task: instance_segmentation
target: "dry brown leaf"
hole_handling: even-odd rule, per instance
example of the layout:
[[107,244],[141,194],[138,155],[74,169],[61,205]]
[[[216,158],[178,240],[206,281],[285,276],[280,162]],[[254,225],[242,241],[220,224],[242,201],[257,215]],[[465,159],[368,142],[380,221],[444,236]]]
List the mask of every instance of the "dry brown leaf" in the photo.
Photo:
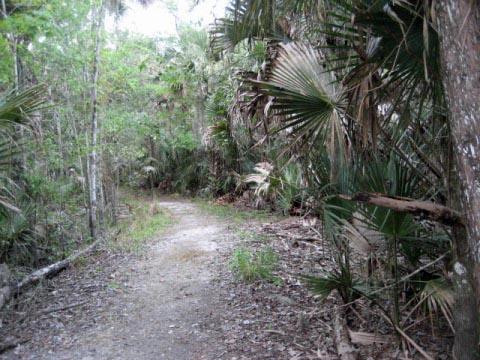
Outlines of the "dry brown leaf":
[[385,344],[392,342],[392,337],[390,336],[381,335],[373,333],[361,332],[355,332],[349,329],[349,335],[352,343],[362,345]]

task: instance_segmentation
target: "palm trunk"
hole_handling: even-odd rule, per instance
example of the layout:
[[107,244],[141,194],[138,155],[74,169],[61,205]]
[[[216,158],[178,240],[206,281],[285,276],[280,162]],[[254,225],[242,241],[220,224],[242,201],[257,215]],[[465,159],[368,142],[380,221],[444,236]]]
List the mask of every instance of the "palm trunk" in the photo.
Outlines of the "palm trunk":
[[456,156],[457,168],[461,187],[460,206],[465,214],[466,224],[466,231],[461,234],[457,230],[455,247],[457,259],[454,268],[456,288],[455,338],[454,355],[457,360],[468,359],[478,359],[480,355],[479,341],[480,315],[479,303],[480,299],[480,165],[480,87],[480,8],[478,0],[437,0],[437,22],[441,43],[440,51],[444,75],[443,80],[447,97],[450,123]]

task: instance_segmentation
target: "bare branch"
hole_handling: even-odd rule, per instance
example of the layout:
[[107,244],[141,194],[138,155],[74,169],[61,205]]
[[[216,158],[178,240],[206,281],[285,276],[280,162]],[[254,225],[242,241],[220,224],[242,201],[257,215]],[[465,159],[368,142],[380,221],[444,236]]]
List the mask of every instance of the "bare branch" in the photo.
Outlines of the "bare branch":
[[378,193],[364,192],[359,192],[351,197],[344,195],[337,195],[342,199],[377,206],[396,211],[409,213],[421,218],[426,219],[450,226],[458,226],[465,227],[465,223],[462,213],[445,206],[426,201],[422,201],[406,198],[402,198]]

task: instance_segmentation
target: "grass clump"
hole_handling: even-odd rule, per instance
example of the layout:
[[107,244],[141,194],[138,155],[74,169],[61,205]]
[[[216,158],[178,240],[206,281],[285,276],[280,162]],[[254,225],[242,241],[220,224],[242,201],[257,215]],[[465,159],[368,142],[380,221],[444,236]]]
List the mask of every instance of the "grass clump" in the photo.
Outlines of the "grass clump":
[[155,203],[138,201],[136,201],[132,204],[133,217],[122,223],[118,226],[121,231],[116,243],[117,247],[121,251],[137,253],[140,252],[146,241],[154,236],[160,235],[167,227],[173,224],[170,212],[162,208]]
[[232,269],[241,279],[247,283],[252,283],[256,281],[269,280],[277,284],[281,284],[281,280],[272,273],[275,269],[277,262],[277,258],[272,249],[268,248],[260,250],[252,250],[240,248],[233,251],[233,255],[230,264]]
[[199,199],[195,199],[195,203],[197,204],[211,215],[215,216],[226,217],[230,218],[235,224],[244,224],[244,223],[252,220],[265,221],[276,221],[286,218],[278,214],[275,214],[269,211],[251,210],[253,209],[243,210],[238,208],[233,205],[214,205],[204,200]]

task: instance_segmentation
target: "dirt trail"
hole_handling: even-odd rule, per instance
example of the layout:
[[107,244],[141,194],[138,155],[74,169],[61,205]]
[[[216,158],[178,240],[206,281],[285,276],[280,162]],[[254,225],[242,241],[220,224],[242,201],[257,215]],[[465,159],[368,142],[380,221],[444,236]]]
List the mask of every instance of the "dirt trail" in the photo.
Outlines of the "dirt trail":
[[121,286],[126,290],[116,295],[102,314],[101,319],[107,319],[85,330],[73,327],[65,337],[74,339],[67,347],[59,346],[47,350],[35,349],[17,356],[12,353],[5,358],[12,359],[81,359],[85,360],[102,359],[208,359],[231,358],[231,354],[226,358],[222,337],[222,326],[218,311],[221,306],[222,291],[215,284],[215,269],[218,263],[219,251],[225,248],[228,236],[227,226],[214,218],[203,214],[197,205],[184,201],[162,201],[159,205],[170,210],[175,218],[176,223],[166,235],[160,236],[148,246],[146,259],[138,260],[118,269],[112,276],[119,279],[129,279]]
[[[261,225],[254,220],[237,228],[237,236],[229,232],[225,218],[218,219],[204,214],[200,207],[187,201],[160,201],[160,206],[170,210],[178,222],[166,234],[151,240],[144,259],[107,250],[92,254],[86,260],[20,297],[7,312],[0,312],[0,343],[25,341],[22,345],[2,355],[0,359],[45,360],[97,360],[116,359],[221,360],[339,359],[334,315],[340,303],[339,297],[331,296],[321,302],[299,280],[297,274],[313,274],[320,265],[325,272],[335,268],[333,252],[322,240],[310,241],[318,237],[319,229],[306,227],[301,219],[290,219]],[[377,344],[358,347],[359,359],[393,359],[402,354],[413,359],[420,358],[415,348],[400,351],[388,324],[373,320],[371,304],[366,301],[355,312],[365,310],[357,318],[350,318],[349,328],[358,334],[378,334],[383,340]],[[260,281],[250,284],[237,281],[227,266],[232,248],[246,246],[253,252],[273,248],[278,263],[273,273],[282,282]],[[448,359],[451,351],[450,335],[432,338],[428,329],[420,327],[413,339],[436,359]]]

